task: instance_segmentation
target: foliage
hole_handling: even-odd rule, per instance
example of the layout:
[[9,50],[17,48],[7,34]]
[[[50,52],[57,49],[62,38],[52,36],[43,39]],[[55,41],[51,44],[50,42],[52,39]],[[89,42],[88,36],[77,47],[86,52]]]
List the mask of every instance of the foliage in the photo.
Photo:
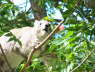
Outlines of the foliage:
[[[90,52],[94,49],[95,45],[95,13],[94,8],[90,8],[86,6],[83,0],[42,0],[40,1],[36,0],[32,0],[34,1],[38,1],[37,5],[38,4],[42,7],[46,9],[47,14],[46,19],[56,23],[59,23],[51,18],[53,18],[52,16],[55,12],[55,8],[60,11],[63,19],[64,19],[64,23],[65,29],[64,31],[61,31],[57,34],[59,34],[62,36],[57,38],[53,37],[52,37],[51,41],[50,39],[47,48],[48,49],[44,52],[42,57],[33,57],[33,64],[31,64],[27,69],[26,67],[27,72],[68,72],[72,71],[75,67],[79,65],[88,54]],[[32,26],[33,21],[30,19],[32,19],[29,15],[33,12],[29,11],[25,12],[26,11],[21,12],[19,7],[15,5],[11,2],[7,0],[1,0],[0,3],[0,35],[1,35],[7,31],[7,33],[10,29],[15,28],[26,26]],[[92,52],[88,59],[77,69],[76,70],[75,72],[90,72],[94,70],[95,70],[95,57],[94,52]],[[48,61],[48,63],[46,66],[42,59],[47,58],[46,61]],[[47,3],[50,8],[48,8],[48,10],[46,5]],[[52,24],[53,26],[53,23]]]

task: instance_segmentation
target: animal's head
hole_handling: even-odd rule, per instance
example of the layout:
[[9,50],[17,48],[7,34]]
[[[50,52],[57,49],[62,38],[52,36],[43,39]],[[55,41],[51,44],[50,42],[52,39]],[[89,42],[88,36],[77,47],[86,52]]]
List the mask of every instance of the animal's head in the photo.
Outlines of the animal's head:
[[48,32],[49,34],[51,30],[49,22],[45,20],[39,20],[41,21],[35,20],[34,24],[35,32],[36,30],[39,36],[44,36],[48,34]]

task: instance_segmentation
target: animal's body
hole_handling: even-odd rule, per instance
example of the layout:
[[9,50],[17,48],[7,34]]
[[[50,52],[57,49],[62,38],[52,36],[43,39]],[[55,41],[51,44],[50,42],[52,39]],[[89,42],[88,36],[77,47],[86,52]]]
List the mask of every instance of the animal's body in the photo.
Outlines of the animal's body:
[[[21,46],[18,42],[12,41],[7,41],[11,38],[9,36],[5,36],[7,35],[5,34],[0,37],[0,44],[4,52],[5,53],[9,63],[10,63],[11,67],[14,68],[25,58],[21,55],[27,56],[28,56],[28,55],[32,48],[33,48],[39,44],[39,43],[43,41],[43,40],[49,33],[49,26],[48,22],[43,20],[39,21],[36,20],[34,23],[34,27],[26,27],[15,29],[10,30],[11,33],[20,41],[22,45]],[[10,70],[3,57],[2,52],[0,49],[0,72],[9,72],[9,70]]]

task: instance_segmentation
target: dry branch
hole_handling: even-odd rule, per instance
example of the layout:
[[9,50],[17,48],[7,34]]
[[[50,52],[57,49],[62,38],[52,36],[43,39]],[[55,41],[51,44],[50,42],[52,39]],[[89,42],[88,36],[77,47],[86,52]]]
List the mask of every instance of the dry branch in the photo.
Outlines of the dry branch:
[[24,66],[20,71],[21,72],[23,72],[26,67],[29,66],[30,63],[33,55],[35,52],[36,51],[40,49],[49,39],[56,31],[57,30],[59,26],[63,24],[63,20],[62,20],[51,33],[43,40],[40,44],[33,48],[29,54],[27,61],[27,62]]

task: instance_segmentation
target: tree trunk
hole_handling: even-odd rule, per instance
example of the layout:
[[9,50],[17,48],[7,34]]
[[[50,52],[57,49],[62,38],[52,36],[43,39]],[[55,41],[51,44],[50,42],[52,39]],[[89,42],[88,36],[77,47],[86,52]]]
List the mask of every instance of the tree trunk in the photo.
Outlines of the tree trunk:
[[36,0],[30,0],[30,2],[33,14],[34,14],[34,18],[38,20],[39,20],[46,16],[47,15],[46,12],[45,8],[44,8],[38,4],[39,2],[39,0],[34,1]]

